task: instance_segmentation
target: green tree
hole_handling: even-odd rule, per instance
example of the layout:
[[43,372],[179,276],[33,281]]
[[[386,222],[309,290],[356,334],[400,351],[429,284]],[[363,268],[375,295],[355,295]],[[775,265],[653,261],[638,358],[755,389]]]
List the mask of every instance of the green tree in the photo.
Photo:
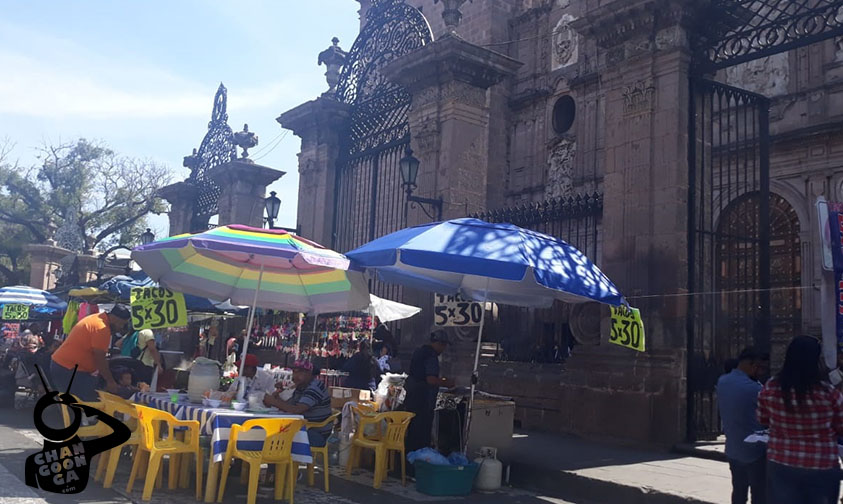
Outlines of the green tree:
[[44,243],[55,238],[60,228],[66,241],[68,233],[72,243],[77,243],[79,251],[102,250],[114,244],[130,245],[138,242],[145,227],[147,214],[165,212],[165,205],[157,196],[158,190],[170,181],[169,169],[159,163],[122,156],[102,144],[81,138],[73,142],[56,145],[44,145],[38,151],[39,164],[30,167],[10,160],[10,143],[0,146],[0,259],[0,274],[6,277],[6,283],[19,282],[24,247],[31,243]]

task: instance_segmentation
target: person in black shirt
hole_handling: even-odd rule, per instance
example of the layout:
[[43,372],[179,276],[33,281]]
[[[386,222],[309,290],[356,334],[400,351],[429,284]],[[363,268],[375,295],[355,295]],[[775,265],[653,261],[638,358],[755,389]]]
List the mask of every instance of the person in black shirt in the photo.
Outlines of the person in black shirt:
[[350,374],[344,381],[344,386],[350,388],[366,390],[374,390],[377,385],[376,382],[380,375],[380,369],[377,361],[371,352],[370,342],[365,339],[359,342],[358,352],[353,355],[346,363],[343,367],[343,371]]
[[450,388],[454,386],[453,380],[440,377],[439,357],[450,343],[446,331],[440,329],[432,333],[430,337],[430,343],[420,347],[413,353],[407,378],[405,384],[406,395],[404,404],[406,411],[415,413],[415,417],[411,420],[404,444],[408,453],[422,448],[429,447],[431,443],[431,433],[437,397],[440,387],[446,387]]
[[375,328],[373,334],[373,340],[384,344],[388,350],[389,355],[395,355],[397,350],[395,338],[386,325],[383,324],[378,317],[374,317]]

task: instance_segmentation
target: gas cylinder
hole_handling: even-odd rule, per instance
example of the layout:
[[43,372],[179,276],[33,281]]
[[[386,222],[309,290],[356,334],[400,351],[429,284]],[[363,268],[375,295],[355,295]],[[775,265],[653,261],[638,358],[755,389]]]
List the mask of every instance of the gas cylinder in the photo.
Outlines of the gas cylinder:
[[491,492],[499,490],[501,486],[503,464],[496,459],[497,452],[496,448],[490,447],[481,447],[479,451],[479,457],[474,460],[480,467],[475,482],[475,487],[478,491]]

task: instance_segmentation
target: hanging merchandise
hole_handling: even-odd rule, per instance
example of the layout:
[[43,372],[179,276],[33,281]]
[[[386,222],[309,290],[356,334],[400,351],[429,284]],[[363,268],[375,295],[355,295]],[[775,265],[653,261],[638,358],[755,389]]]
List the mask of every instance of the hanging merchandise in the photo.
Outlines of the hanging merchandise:
[[79,301],[72,300],[68,302],[68,306],[62,321],[62,329],[64,334],[69,334],[71,330],[75,325],[78,320],[79,311],[80,305]]

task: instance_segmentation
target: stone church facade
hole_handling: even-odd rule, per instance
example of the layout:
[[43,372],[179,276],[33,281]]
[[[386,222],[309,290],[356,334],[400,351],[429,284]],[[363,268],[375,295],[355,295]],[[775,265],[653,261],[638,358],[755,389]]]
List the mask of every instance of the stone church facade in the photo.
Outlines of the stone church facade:
[[[521,427],[668,444],[717,433],[713,383],[725,359],[753,340],[723,292],[768,291],[742,303],[768,305],[767,311],[750,306],[745,313],[769,313],[764,330],[776,361],[789,337],[799,333],[820,334],[820,271],[815,199],[843,200],[843,37],[819,37],[796,48],[701,72],[692,45],[700,30],[701,2],[694,0],[477,0],[473,2],[405,0],[429,22],[432,40],[375,68],[381,79],[407,91],[410,100],[405,112],[408,132],[383,149],[396,148],[405,138],[421,162],[417,195],[443,199],[443,218],[467,216],[537,218],[534,227],[575,243],[602,268],[644,316],[648,351],[639,353],[608,344],[607,311],[598,306],[556,306],[551,311],[495,307],[480,376],[480,389],[515,397]],[[404,222],[399,214],[376,213],[406,204],[400,181],[374,181],[372,193],[338,189],[345,166],[360,169],[362,161],[346,154],[343,137],[357,105],[330,92],[281,115],[277,121],[301,137],[299,219],[303,235],[341,249],[399,228],[432,220],[412,204]],[[747,104],[719,117],[716,127],[689,129],[692,118],[704,117],[706,105],[696,107],[689,81],[696,74],[726,86],[717,89],[730,96],[734,88],[756,94],[765,109],[753,120]],[[710,249],[694,255],[695,235],[696,220],[708,218],[718,237],[747,232],[748,216],[769,205],[768,232],[752,230],[758,238],[733,244],[711,240]],[[475,334],[465,330],[446,359],[445,368],[466,381]],[[404,352],[423,340],[432,323],[429,308],[399,328]],[[358,217],[373,224],[337,245],[337,215],[347,213],[343,206],[367,209]],[[384,166],[401,156],[386,150],[364,157],[368,176],[386,178]],[[747,261],[769,261],[770,275],[765,281],[733,274],[730,256],[743,272]],[[702,190],[689,165],[709,153],[711,188]],[[367,14],[395,0],[360,0],[361,34],[374,17]],[[749,143],[770,155],[760,155],[758,191],[751,190]],[[691,328],[706,305],[721,320],[696,333]],[[393,296],[430,308],[430,294],[393,290]],[[723,161],[746,173],[745,184],[732,183]],[[712,209],[688,213],[706,190]],[[462,15],[458,24],[446,21],[442,11],[455,6]],[[723,138],[742,128],[748,131],[745,144]],[[694,268],[704,268],[709,279],[692,286]],[[753,194],[768,194],[769,204],[747,203]],[[556,209],[557,227],[546,218],[548,208]],[[770,243],[767,255],[757,251],[758,243]],[[770,134],[753,132],[763,121]]]

